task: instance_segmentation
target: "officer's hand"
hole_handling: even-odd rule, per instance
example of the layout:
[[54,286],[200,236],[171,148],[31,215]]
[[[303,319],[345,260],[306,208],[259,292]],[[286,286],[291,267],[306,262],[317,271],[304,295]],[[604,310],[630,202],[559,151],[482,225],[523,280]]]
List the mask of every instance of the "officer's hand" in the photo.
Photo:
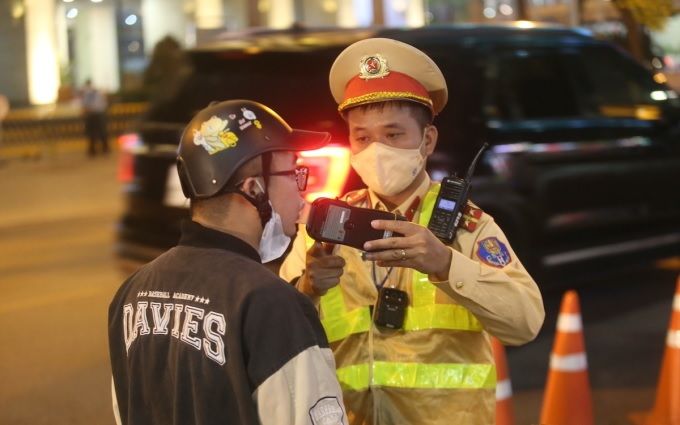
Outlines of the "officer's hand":
[[307,251],[305,272],[300,278],[299,287],[300,291],[310,296],[322,296],[331,288],[335,286],[339,283],[345,264],[345,260],[341,257],[332,253],[334,245],[315,242],[311,248]]
[[410,267],[430,276],[431,280],[443,281],[448,279],[448,273],[451,265],[452,253],[449,247],[444,244],[426,227],[406,221],[380,220],[375,220],[371,223],[373,228],[378,229],[389,230],[403,234],[405,236],[388,238],[366,242],[363,247],[367,251],[381,251],[379,252],[367,252],[365,260],[376,261],[379,266],[388,267]]

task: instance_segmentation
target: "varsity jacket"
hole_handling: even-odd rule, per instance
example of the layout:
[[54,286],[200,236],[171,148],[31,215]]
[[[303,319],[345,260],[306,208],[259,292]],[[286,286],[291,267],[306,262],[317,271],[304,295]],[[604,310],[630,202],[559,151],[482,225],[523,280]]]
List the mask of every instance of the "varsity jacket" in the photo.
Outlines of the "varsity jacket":
[[335,364],[315,308],[309,300],[261,265],[257,251],[240,239],[189,221],[182,224],[182,236],[179,244],[136,272],[120,287],[109,308],[109,342],[113,379],[114,414],[119,424],[131,425],[288,424],[347,424],[341,392],[335,376]]

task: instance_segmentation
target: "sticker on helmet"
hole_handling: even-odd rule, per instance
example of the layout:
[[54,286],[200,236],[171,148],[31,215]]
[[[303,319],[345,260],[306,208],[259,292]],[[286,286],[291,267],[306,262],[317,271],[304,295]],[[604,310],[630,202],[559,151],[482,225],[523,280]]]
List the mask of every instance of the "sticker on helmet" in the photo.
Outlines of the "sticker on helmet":
[[256,128],[261,129],[262,127],[260,122],[257,118],[254,112],[244,107],[241,109],[243,117],[244,118],[238,119],[239,129],[242,130],[249,127],[254,124]]
[[339,402],[337,397],[324,397],[317,401],[314,406],[310,409],[309,414],[313,425],[341,425],[344,416],[344,412]]
[[256,119],[256,116],[253,111],[247,109],[246,107],[242,108],[241,109],[243,113],[243,117],[251,121]]
[[200,129],[193,132],[194,144],[202,147],[211,155],[226,149],[231,148],[236,146],[238,138],[227,126],[229,122],[213,115],[209,120],[202,123]]

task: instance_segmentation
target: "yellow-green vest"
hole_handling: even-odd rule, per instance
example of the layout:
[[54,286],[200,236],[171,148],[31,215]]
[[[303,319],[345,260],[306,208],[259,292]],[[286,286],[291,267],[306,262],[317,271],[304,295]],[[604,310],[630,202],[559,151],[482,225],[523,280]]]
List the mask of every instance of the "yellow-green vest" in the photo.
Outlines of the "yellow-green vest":
[[[374,386],[421,389],[494,389],[496,384],[496,373],[493,363],[466,364],[462,363],[436,363],[375,361],[371,364],[365,363],[341,366],[337,371],[339,381],[345,390],[361,391]],[[413,270],[412,287],[412,298],[407,309],[403,331],[410,332],[425,330],[458,330],[482,333],[482,325],[465,307],[455,304],[435,304],[436,288],[424,274]],[[371,314],[368,305],[347,311],[341,287],[339,284],[320,299],[321,321],[330,344],[340,341],[351,335],[369,332],[372,325]],[[429,221],[439,189],[439,184],[433,184],[422,202],[418,224],[426,226]]]

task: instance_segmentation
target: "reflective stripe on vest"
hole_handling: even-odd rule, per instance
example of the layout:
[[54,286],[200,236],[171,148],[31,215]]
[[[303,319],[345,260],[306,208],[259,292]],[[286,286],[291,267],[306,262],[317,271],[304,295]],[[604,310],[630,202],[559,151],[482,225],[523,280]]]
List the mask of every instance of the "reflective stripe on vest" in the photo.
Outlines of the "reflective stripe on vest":
[[[481,323],[463,306],[451,304],[435,304],[436,287],[429,282],[427,275],[413,270],[412,290],[413,298],[410,305],[407,309],[403,328],[407,331],[434,329],[460,330],[480,332],[482,328]],[[339,341],[353,334],[366,332],[370,329],[371,321],[369,307],[361,307],[350,311],[346,311],[342,291],[338,285],[328,291],[320,300],[321,311],[324,317],[321,321],[326,333],[329,342]],[[438,183],[431,186],[426,195],[420,208],[420,213],[418,224],[426,226],[429,222],[439,190],[440,185]],[[311,247],[313,241],[309,238],[308,243]]]
[[350,335],[360,333],[368,332],[371,325],[371,315],[368,307],[362,307],[346,312],[342,293],[339,286],[335,286],[329,290],[320,300],[321,309],[324,313],[324,317],[321,321],[329,342],[334,342],[345,338]]
[[496,385],[496,372],[493,364],[461,364],[455,363],[433,364],[386,362],[377,361],[372,364],[372,381],[369,383],[369,364],[362,364],[349,366],[337,369],[338,380],[344,388],[356,391],[364,390],[371,386],[377,386],[403,388],[438,389],[494,389]]

